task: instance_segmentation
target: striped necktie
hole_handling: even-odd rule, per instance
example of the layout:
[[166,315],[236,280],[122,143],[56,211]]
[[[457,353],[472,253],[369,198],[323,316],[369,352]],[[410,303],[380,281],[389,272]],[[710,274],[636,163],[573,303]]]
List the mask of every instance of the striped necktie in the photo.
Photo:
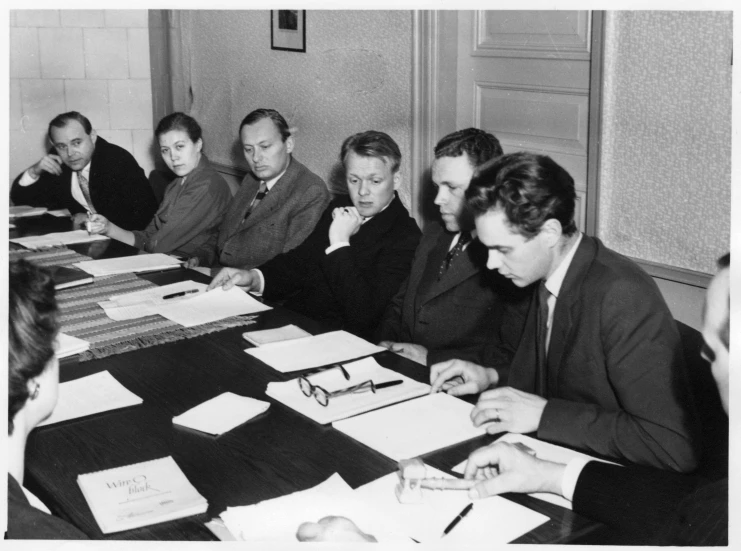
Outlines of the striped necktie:
[[80,170],[77,174],[78,182],[84,198],[87,203],[89,213],[95,214],[96,212],[91,199],[89,187],[89,182]]
[[261,181],[259,187],[258,191],[256,195],[247,210],[243,219],[243,223],[247,219],[257,206],[264,198],[268,194],[268,189],[265,181]]

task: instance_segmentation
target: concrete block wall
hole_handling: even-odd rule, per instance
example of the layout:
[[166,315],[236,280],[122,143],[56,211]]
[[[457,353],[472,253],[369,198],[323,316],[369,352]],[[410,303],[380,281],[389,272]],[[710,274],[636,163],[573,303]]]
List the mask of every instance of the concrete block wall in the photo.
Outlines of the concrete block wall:
[[88,117],[99,135],[131,152],[147,174],[154,168],[152,100],[149,45],[148,10],[10,10],[10,70],[9,167],[11,180],[41,157],[48,147],[46,132],[49,121],[59,113],[76,110]]

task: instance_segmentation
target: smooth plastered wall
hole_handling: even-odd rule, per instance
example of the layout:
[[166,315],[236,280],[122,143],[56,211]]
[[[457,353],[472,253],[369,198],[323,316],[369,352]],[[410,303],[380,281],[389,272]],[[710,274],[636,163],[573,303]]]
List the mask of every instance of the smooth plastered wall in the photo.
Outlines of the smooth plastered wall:
[[88,117],[100,135],[130,151],[147,173],[154,166],[152,154],[153,131],[148,22],[148,10],[10,10],[10,147],[9,168],[11,180],[43,155],[49,145],[45,138],[48,123],[57,114],[72,110],[79,111]]
[[728,12],[681,12],[637,11],[633,12],[608,12],[605,39],[605,80],[604,84],[599,211],[599,235],[609,247],[636,258],[704,273],[714,273],[716,259],[730,248],[732,14]]
[[344,189],[337,160],[342,141],[351,134],[371,129],[387,132],[397,141],[405,158],[401,168],[405,182],[400,194],[408,205],[408,174],[411,128],[412,16],[410,11],[308,11],[306,21],[306,53],[270,50],[270,10],[258,11],[184,11],[176,13],[173,21],[180,38],[172,48],[181,56],[179,73],[173,79],[175,107],[188,111],[203,125],[205,147],[210,159],[222,164],[242,167],[246,165],[237,141],[238,125],[247,112],[260,107],[274,108],[281,112],[295,131],[295,157],[324,179],[334,189]]

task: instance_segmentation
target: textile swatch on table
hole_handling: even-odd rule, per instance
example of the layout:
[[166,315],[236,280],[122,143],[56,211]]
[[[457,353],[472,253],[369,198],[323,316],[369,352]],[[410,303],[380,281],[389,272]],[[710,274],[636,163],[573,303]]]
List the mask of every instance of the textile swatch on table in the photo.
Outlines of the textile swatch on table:
[[130,273],[102,278],[97,278],[92,284],[61,291],[56,295],[60,311],[61,331],[68,334],[90,342],[91,349],[80,355],[80,361],[95,359],[165,343],[195,337],[229,328],[249,325],[255,322],[256,316],[237,316],[189,328],[184,327],[159,315],[153,315],[131,320],[117,321],[110,319],[97,303],[113,296],[137,291],[157,286]]
[[92,260],[93,259],[66,247],[52,247],[52,248],[36,251],[28,249],[9,250],[9,261],[14,261],[22,258],[40,267],[65,266],[70,266],[75,263],[79,262]]

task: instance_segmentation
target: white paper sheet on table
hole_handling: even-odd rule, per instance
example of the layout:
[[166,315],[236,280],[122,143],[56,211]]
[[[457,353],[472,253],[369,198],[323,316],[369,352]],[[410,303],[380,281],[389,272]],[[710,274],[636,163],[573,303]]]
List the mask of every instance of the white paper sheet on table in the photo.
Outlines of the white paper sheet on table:
[[10,218],[18,218],[25,217],[38,216],[43,214],[47,212],[47,207],[34,207],[26,205],[18,205],[16,206],[11,206],[9,209],[9,214]]
[[196,267],[188,268],[190,269],[197,272],[207,276],[211,278],[211,269],[208,267],[202,267],[198,266]]
[[10,239],[9,241],[23,246],[29,249],[37,249],[47,247],[67,245],[107,240],[110,238],[100,235],[92,235],[84,230],[75,230],[75,231],[51,233],[45,235],[24,237]]
[[369,391],[330,398],[328,406],[322,406],[312,397],[306,397],[300,389],[296,380],[269,383],[265,394],[275,399],[319,423],[325,424],[429,393],[430,386],[413,380],[381,366],[372,358],[365,358],[357,361],[343,364],[350,377],[349,382],[339,369],[332,369],[308,376],[310,382],[321,387],[330,392],[359,384],[370,379],[376,384],[394,380],[402,380],[403,384],[379,390],[375,394]]
[[181,265],[181,261],[168,255],[160,253],[155,253],[151,254],[143,254],[99,260],[85,261],[73,264],[75,266],[94,276],[101,276],[169,269],[177,268]]
[[[397,473],[393,473],[355,489],[355,493],[365,504],[374,509],[383,511],[388,516],[384,530],[388,536],[407,536],[421,543],[440,541],[444,530],[457,515],[471,502],[466,491],[458,490],[439,491],[423,489],[421,503],[400,504],[394,492],[399,480]],[[475,501],[473,509],[444,539],[445,544],[485,544],[491,546],[507,543],[528,532],[548,520],[548,517],[498,496]],[[453,477],[426,464],[426,477],[449,478]]]
[[485,428],[474,426],[470,418],[470,413],[474,406],[462,400],[443,393],[436,393],[333,423],[334,427],[364,444],[397,461],[415,457],[453,445],[476,437],[486,433]]
[[79,338],[59,332],[55,344],[55,351],[58,358],[63,358],[84,352],[90,348],[90,344],[89,342]]
[[246,349],[245,352],[262,361],[282,373],[309,369],[330,364],[352,360],[386,350],[385,348],[374,345],[365,340],[344,331],[335,331],[305,338],[267,344],[259,347]]
[[236,287],[225,290],[220,287],[171,304],[169,300],[157,307],[157,313],[170,320],[187,327],[191,327],[220,320],[229,317],[260,312],[272,309],[272,308],[258,301],[245,292]]
[[182,426],[187,427],[210,434],[219,435],[229,431],[266,411],[271,405],[267,402],[244,396],[240,396],[230,392],[225,392],[173,418],[173,423]]
[[122,385],[108,372],[104,371],[72,381],[60,384],[58,392],[58,402],[51,416],[39,425],[46,425],[130,406],[141,404],[143,400],[131,392]]
[[57,217],[70,217],[71,215],[70,211],[68,209],[64,208],[65,209],[61,209],[51,210],[47,211],[47,214]]
[[256,504],[238,507],[228,507],[220,516],[230,533],[238,540],[251,541],[279,541],[296,543],[296,532],[301,523],[309,521],[315,522],[327,515],[341,515],[353,519],[360,528],[368,533],[368,530],[383,523],[368,524],[367,519],[378,518],[382,513],[372,511],[356,496],[351,488],[336,472],[328,479],[315,487],[273,499],[263,501]]
[[[508,433],[497,439],[497,442],[518,443],[522,443],[535,451],[535,456],[543,460],[566,464],[572,459],[579,457],[586,459],[611,463],[585,454],[556,445],[538,440],[525,435],[512,433]],[[560,506],[571,510],[573,506],[572,502],[561,496],[554,494],[542,492],[529,494],[534,497]],[[465,470],[466,460],[453,468],[453,472],[463,474]]]
[[193,298],[195,294],[186,295],[165,300],[161,297],[176,293],[195,289],[204,293],[208,285],[192,281],[183,281],[167,285],[149,288],[140,291],[119,295],[113,295],[107,300],[98,303],[103,309],[108,317],[117,321],[135,319],[159,313],[158,309],[161,305],[172,304],[176,302]]

